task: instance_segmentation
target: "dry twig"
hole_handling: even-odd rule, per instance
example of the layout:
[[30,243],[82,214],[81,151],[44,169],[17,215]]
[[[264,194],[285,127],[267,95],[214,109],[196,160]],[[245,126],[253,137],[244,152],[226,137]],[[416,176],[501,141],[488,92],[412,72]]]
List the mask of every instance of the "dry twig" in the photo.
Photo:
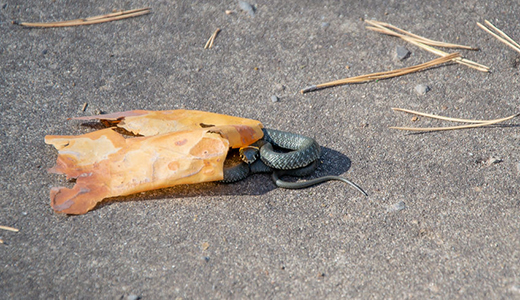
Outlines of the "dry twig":
[[216,37],[221,30],[220,28],[217,28],[215,32],[211,35],[204,47],[204,49],[211,49],[214,43],[214,41]]
[[343,79],[325,83],[311,86],[305,88],[300,91],[302,94],[313,91],[329,87],[341,85],[352,83],[360,83],[374,80],[385,79],[399,76],[404,75],[411,73],[420,71],[434,66],[448,62],[461,55],[457,53],[453,53],[422,64],[417,65],[395,70],[375,73],[353,77]]
[[520,45],[512,39],[506,34],[491,23],[489,21],[485,20],[485,24],[489,26],[492,29],[499,33],[497,34],[495,33],[490,30],[480,23],[478,21],[477,24],[478,26],[487,32],[492,35],[500,41],[512,48],[516,51],[520,53]]
[[466,119],[452,118],[419,112],[405,109],[397,108],[392,108],[392,110],[397,111],[408,113],[430,118],[463,123],[474,123],[470,125],[466,125],[445,127],[416,128],[412,127],[388,127],[391,129],[403,130],[412,131],[419,131],[423,132],[428,131],[441,131],[472,128],[481,127],[495,124],[503,122],[514,118],[520,115],[520,113],[507,117],[498,119],[490,120],[476,120]]
[[107,22],[119,20],[144,15],[150,13],[150,8],[139,8],[141,9],[136,9],[124,11],[86,18],[64,21],[55,22],[39,23],[21,22],[13,21],[13,25],[14,24],[26,27],[38,27],[42,28],[59,27],[64,27],[84,25],[89,25]]
[[[398,37],[423,49],[440,56],[445,56],[450,54],[431,46],[436,46],[450,48],[458,48],[470,50],[477,50],[479,49],[467,46],[434,41],[408,32],[392,25],[386,23],[370,20],[365,20],[365,22],[371,25],[366,27],[367,29],[381,33]],[[489,72],[489,67],[477,63],[470,60],[460,57],[453,60],[456,62],[478,70],[484,72]]]

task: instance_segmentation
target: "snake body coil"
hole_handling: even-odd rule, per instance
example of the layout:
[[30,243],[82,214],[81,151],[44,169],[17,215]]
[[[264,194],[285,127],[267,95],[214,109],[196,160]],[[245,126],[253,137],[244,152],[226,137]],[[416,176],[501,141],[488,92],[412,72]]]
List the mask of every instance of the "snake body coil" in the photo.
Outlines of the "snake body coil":
[[[263,129],[264,134],[263,141],[267,143],[260,148],[260,159],[268,166],[274,169],[280,169],[285,170],[296,169],[304,167],[319,159],[321,152],[321,148],[314,139],[297,134],[277,130],[267,129]],[[291,152],[283,153],[275,152],[272,146],[292,150]]]
[[[244,179],[251,174],[258,173],[272,173],[273,180],[278,187],[292,189],[297,189],[304,188],[330,180],[338,180],[349,184],[366,196],[367,194],[360,187],[346,179],[338,176],[326,176],[305,181],[295,182],[287,182],[280,179],[280,177],[285,175],[302,177],[310,175],[318,166],[321,152],[321,148],[315,140],[311,138],[297,134],[276,130],[263,128],[264,137],[258,141],[251,147],[245,147],[250,151],[253,149],[259,149],[259,154],[260,159],[255,159],[258,157],[258,153],[250,154],[241,153],[241,157],[249,163],[243,162],[233,167],[224,169],[224,178],[222,181],[228,183],[235,182]],[[273,146],[289,150],[289,152],[275,152]]]

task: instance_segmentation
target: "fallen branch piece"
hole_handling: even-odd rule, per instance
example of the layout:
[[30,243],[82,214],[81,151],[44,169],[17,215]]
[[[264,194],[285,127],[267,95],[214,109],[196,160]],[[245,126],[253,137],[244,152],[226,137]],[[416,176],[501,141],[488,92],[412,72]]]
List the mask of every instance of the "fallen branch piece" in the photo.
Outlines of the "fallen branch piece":
[[7,226],[1,226],[0,224],[0,229],[1,229],[13,232],[18,232],[19,230],[19,229]]
[[[389,35],[398,37],[423,49],[439,56],[446,56],[448,53],[431,46],[436,46],[450,48],[459,48],[469,50],[477,50],[479,49],[467,46],[434,41],[408,32],[389,24],[372,20],[365,20],[365,22],[371,25],[366,27],[367,29]],[[453,60],[456,62],[478,70],[484,72],[489,72],[489,67],[477,63],[470,60],[460,57]],[[395,32],[397,31],[402,33]]]
[[84,25],[89,25],[119,20],[144,15],[150,13],[150,8],[139,8],[141,9],[136,9],[124,11],[86,18],[64,21],[55,22],[37,23],[23,22],[13,21],[13,24],[28,27],[52,28],[53,27],[64,27]]
[[474,120],[466,119],[452,118],[419,112],[405,109],[397,108],[392,108],[392,110],[397,111],[408,113],[430,118],[443,120],[455,122],[468,123],[474,123],[470,125],[466,125],[445,127],[416,128],[412,127],[388,127],[391,129],[403,130],[412,131],[419,131],[423,132],[428,131],[441,131],[461,129],[475,128],[500,123],[514,118],[520,115],[520,113],[507,117],[498,119],[490,120]]
[[485,20],[485,24],[487,25],[498,33],[498,34],[495,33],[490,30],[480,23],[478,21],[477,24],[478,26],[487,32],[492,35],[500,41],[512,48],[516,51],[520,53],[520,45],[512,39],[506,34],[491,23],[489,21]]
[[400,76],[419,71],[438,65],[448,62],[461,56],[457,53],[453,53],[446,56],[441,57],[425,63],[400,69],[357,76],[334,81],[316,85],[311,86],[305,88],[300,91],[302,94],[313,91],[329,87],[347,84],[352,83],[360,83],[374,80],[385,79]]

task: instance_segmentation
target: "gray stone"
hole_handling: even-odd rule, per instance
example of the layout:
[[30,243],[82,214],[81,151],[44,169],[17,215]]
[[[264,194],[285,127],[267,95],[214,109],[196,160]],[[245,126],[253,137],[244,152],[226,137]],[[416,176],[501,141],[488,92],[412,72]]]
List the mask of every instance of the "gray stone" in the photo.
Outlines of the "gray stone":
[[279,101],[279,99],[276,95],[272,95],[271,98],[270,98],[273,103],[274,103]]
[[275,91],[279,92],[283,92],[286,88],[284,85],[280,84],[275,84]]
[[420,95],[425,95],[429,90],[430,92],[430,87],[428,85],[424,84],[420,84],[415,87],[415,89],[416,93]]
[[400,202],[394,204],[389,207],[388,210],[390,212],[394,212],[402,210],[406,208],[405,202],[404,201],[400,201]]
[[239,5],[240,9],[241,9],[246,12],[252,17],[256,16],[255,15],[255,12],[256,10],[254,6],[247,2],[243,1],[239,1]]
[[409,57],[411,53],[408,49],[402,46],[397,46],[396,49],[396,58],[400,60],[403,60]]

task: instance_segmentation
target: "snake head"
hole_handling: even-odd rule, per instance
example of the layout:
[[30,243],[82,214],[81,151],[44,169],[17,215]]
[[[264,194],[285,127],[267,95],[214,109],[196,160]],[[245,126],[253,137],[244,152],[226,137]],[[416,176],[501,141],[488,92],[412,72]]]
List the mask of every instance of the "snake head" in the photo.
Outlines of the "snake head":
[[240,157],[246,164],[251,164],[256,161],[259,157],[259,147],[251,146],[240,147],[239,152]]

